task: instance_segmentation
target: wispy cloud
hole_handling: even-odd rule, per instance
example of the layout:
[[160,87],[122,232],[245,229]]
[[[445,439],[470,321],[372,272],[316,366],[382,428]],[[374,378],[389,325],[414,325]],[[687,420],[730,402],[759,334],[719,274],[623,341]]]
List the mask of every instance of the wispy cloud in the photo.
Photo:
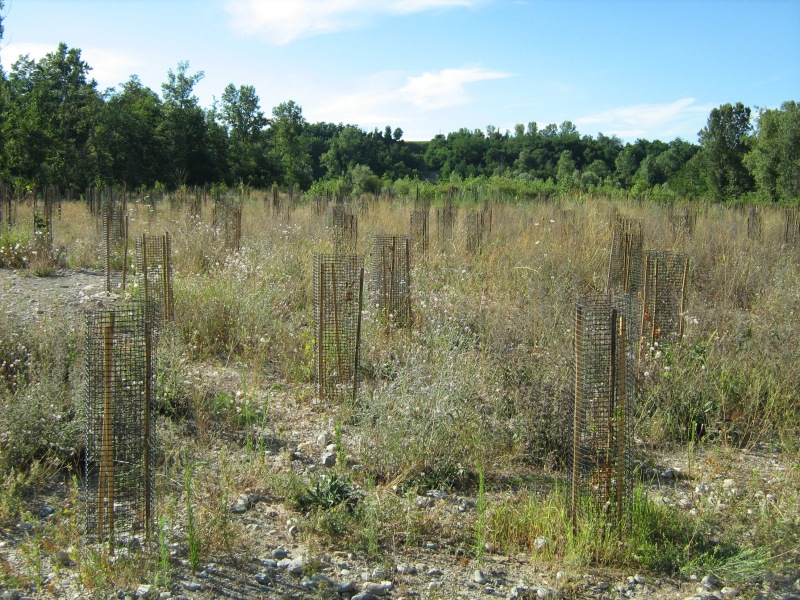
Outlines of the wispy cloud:
[[[100,88],[112,87],[127,80],[133,74],[143,66],[142,62],[132,58],[127,54],[107,49],[97,48],[83,48],[81,52],[81,59],[90,66],[89,78],[94,78],[98,83]],[[35,60],[41,60],[44,56],[57,50],[57,46],[51,46],[43,44],[17,43],[12,43],[2,47],[0,58],[7,71],[20,56],[26,55]]]
[[465,68],[461,69],[446,69],[436,72],[427,72],[415,77],[409,77],[406,84],[399,91],[402,96],[415,107],[421,110],[437,110],[468,103],[470,98],[466,89],[467,84],[488,80],[506,78],[512,75],[506,73],[490,71],[480,68]]
[[330,120],[358,124],[363,127],[380,126],[388,124],[402,124],[412,121],[423,114],[469,104],[472,100],[467,86],[478,82],[510,77],[510,74],[477,67],[443,69],[414,76],[404,76],[398,73],[382,73],[374,75],[362,83],[357,90],[343,94],[313,112],[322,120]]
[[607,134],[614,134],[622,138],[668,139],[672,137],[692,138],[703,125],[713,105],[701,105],[693,98],[684,98],[671,103],[657,104],[642,104],[626,107],[620,107],[575,119],[575,123],[579,128],[587,126]]
[[378,17],[409,14],[431,10],[474,6],[486,0],[293,0],[289,3],[285,0],[227,0],[226,9],[231,15],[233,28],[244,35],[256,35],[273,44],[285,45],[299,38],[361,27]]

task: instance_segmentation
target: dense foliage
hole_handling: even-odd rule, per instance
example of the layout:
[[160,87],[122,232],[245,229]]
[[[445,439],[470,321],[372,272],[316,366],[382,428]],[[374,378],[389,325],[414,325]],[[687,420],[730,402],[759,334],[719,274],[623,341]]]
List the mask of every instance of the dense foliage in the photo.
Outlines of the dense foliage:
[[309,189],[313,184],[327,191],[380,191],[386,182],[406,178],[437,179],[442,182],[498,176],[535,186],[543,194],[576,190],[609,193],[628,192],[638,196],[732,199],[744,197],[786,202],[796,201],[800,187],[800,115],[796,101],[785,102],[779,109],[763,109],[756,115],[741,103],[726,104],[712,110],[706,126],[699,133],[699,145],[677,138],[670,142],[639,139],[629,144],[612,135],[582,136],[571,121],[539,127],[538,123],[518,124],[511,133],[488,125],[486,131],[463,129],[422,142],[404,141],[401,128],[365,131],[354,125],[307,122],[299,105],[291,100],[278,104],[267,117],[253,86],[228,84],[212,108],[202,108],[193,90],[205,73],[191,72],[187,61],[170,70],[159,94],[143,85],[135,74],[121,86],[100,92],[90,75],[91,67],[81,59],[81,51],[63,44],[38,61],[22,55],[6,74],[0,67],[0,179],[23,185],[54,184],[77,191],[94,184],[123,184],[131,189],[161,185],[171,188],[218,183],[266,188],[273,185]]

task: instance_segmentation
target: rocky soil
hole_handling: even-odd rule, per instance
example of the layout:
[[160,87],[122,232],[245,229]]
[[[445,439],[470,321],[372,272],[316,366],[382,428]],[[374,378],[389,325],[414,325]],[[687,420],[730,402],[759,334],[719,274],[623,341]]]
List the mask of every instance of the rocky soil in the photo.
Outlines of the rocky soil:
[[[172,526],[165,534],[171,582],[143,582],[99,597],[128,598],[331,598],[351,600],[421,598],[587,598],[724,599],[729,598],[800,599],[800,566],[792,572],[773,573],[768,565],[736,586],[712,573],[695,573],[686,578],[656,576],[648,573],[605,571],[577,572],[542,559],[537,553],[505,555],[488,551],[479,564],[466,554],[462,543],[450,543],[447,535],[423,541],[412,549],[402,545],[376,562],[346,547],[321,548],[303,528],[307,526],[284,498],[277,497],[256,481],[236,483],[241,486],[226,505],[233,532],[242,538],[234,546],[249,548],[247,553],[220,552],[211,560],[204,560],[197,571],[192,571],[187,553],[184,509],[176,504]],[[772,501],[791,475],[779,453],[768,450],[701,450],[691,455],[685,450],[657,455],[650,453],[643,476],[650,487],[650,498],[691,513],[701,510],[759,510]],[[5,582],[0,589],[0,599],[27,598],[83,598],[96,596],[76,562],[76,550],[54,549],[36,535],[63,514],[70,501],[70,486],[62,474],[55,474],[39,492],[26,500],[25,517],[16,525],[0,531],[0,560]],[[0,311],[31,324],[57,312],[68,318],[78,318],[81,310],[107,304],[102,273],[66,270],[51,277],[27,277],[16,271],[0,270]],[[264,451],[273,469],[300,473],[321,472],[332,467],[330,423],[321,421],[321,409],[302,404],[289,394],[276,393],[270,399],[270,413],[284,424],[281,439]],[[414,510],[442,523],[442,533],[474,518],[476,498],[435,489],[414,499]],[[194,384],[227,389],[239,376],[222,365],[197,367],[189,376]],[[249,460],[241,444],[233,443],[223,451],[227,460]],[[204,476],[213,476],[220,453],[207,448]],[[35,578],[31,574],[31,539],[39,544]],[[121,548],[113,559],[121,564],[136,550]],[[501,498],[504,491],[492,491],[487,501]],[[19,578],[10,577],[18,568]]]

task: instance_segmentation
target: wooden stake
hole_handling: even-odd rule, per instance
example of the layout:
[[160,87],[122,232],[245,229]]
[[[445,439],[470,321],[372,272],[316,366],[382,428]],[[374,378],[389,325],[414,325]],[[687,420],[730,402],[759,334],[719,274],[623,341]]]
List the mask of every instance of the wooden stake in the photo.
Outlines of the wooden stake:
[[101,439],[101,461],[98,511],[98,528],[99,538],[101,542],[106,529],[108,533],[110,554],[113,554],[114,540],[114,460],[113,427],[113,354],[114,313],[109,311],[109,324],[104,327],[104,354],[103,368],[104,390],[104,406]]
[[145,527],[146,539],[149,543],[151,536],[151,520],[152,516],[151,497],[152,493],[150,472],[151,468],[151,416],[152,382],[151,378],[152,370],[152,355],[151,322],[145,315],[144,328],[145,353],[144,394],[144,465],[143,472],[145,492]]
[[581,367],[580,358],[583,332],[582,325],[582,306],[576,306],[575,335],[575,357],[573,409],[572,469],[571,478],[572,482],[570,502],[573,532],[577,529],[578,496],[580,480],[580,469],[579,460],[580,456],[581,398]]

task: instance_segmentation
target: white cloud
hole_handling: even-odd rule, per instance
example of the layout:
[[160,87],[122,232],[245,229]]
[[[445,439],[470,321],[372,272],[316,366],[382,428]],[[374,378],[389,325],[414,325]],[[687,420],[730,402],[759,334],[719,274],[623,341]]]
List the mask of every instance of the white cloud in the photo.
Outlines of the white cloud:
[[626,107],[621,107],[575,119],[575,123],[580,128],[588,126],[595,130],[625,138],[669,139],[676,137],[692,138],[704,124],[713,105],[699,105],[694,98],[684,98],[671,103],[657,104],[642,104]]
[[398,15],[455,7],[467,7],[479,4],[484,0],[280,0],[227,0],[226,9],[231,15],[234,29],[245,35],[259,35],[269,42],[278,45],[287,44],[299,38],[361,27],[376,17]]
[[[90,66],[89,78],[94,78],[98,83],[100,89],[115,86],[128,80],[131,75],[136,73],[143,63],[125,54],[102,48],[81,48],[81,59]],[[44,44],[20,43],[12,43],[2,47],[2,54],[0,58],[5,69],[9,71],[13,63],[22,55],[28,55],[32,59],[38,61],[43,58],[46,54],[55,52],[58,47]]]
[[433,72],[427,72],[417,76],[404,76],[398,73],[382,73],[374,75],[360,85],[358,90],[342,94],[316,110],[312,110],[314,117],[320,120],[357,124],[367,128],[410,123],[421,117],[423,113],[429,113],[467,104],[472,101],[467,88],[470,83],[509,77],[506,73],[492,71],[476,67],[445,69]]
[[437,110],[468,103],[470,99],[466,89],[466,84],[487,80],[511,77],[507,73],[488,71],[481,68],[465,68],[463,69],[446,69],[436,72],[428,72],[416,77],[409,77],[406,84],[398,91],[406,100],[420,110]]

